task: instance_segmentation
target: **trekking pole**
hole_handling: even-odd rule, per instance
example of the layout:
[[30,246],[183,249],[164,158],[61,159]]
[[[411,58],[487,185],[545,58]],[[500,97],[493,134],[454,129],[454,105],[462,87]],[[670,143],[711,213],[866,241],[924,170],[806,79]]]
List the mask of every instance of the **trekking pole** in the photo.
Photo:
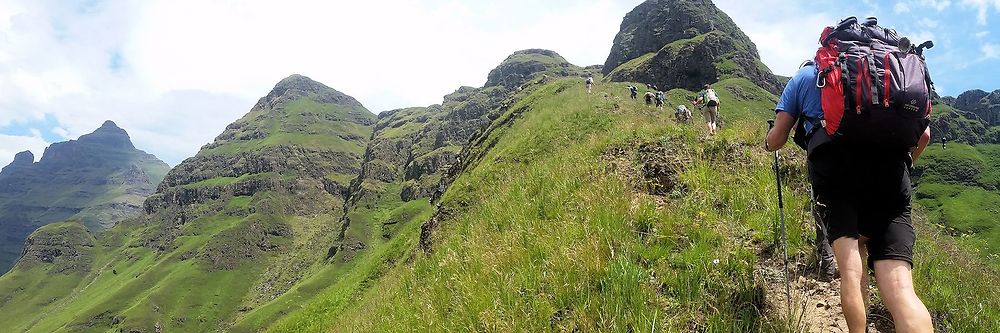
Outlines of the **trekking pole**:
[[[779,165],[779,155],[776,149],[773,153],[773,169],[776,176],[777,193],[778,197],[779,217],[781,232],[782,249],[783,249],[784,276],[786,293],[786,301],[788,309],[788,318],[791,319],[791,308],[790,285],[788,273],[788,264],[787,243],[785,223],[783,208],[783,202],[781,186],[781,179]],[[774,119],[768,121],[768,133],[774,126]]]

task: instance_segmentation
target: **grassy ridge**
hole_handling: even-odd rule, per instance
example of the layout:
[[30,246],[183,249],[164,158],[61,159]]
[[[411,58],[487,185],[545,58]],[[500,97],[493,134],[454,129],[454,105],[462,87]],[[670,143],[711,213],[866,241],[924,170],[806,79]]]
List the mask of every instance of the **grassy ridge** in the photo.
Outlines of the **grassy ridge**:
[[[740,80],[717,83],[726,105],[721,111],[728,124],[718,138],[703,141],[700,126],[679,126],[670,120],[671,115],[632,101],[606,95],[625,94],[625,84],[598,85],[596,93],[588,96],[575,80],[557,81],[527,95],[512,110],[526,110],[508,127],[499,127],[476,149],[482,156],[463,173],[442,198],[438,212],[448,212],[435,236],[432,254],[420,254],[373,280],[357,280],[364,288],[343,292],[331,289],[271,327],[271,331],[445,331],[449,330],[546,331],[581,329],[585,331],[781,331],[785,325],[780,317],[763,313],[764,288],[753,271],[775,240],[776,203],[769,157],[757,147],[764,128],[757,119],[768,118],[773,96],[755,95],[736,97],[728,87],[748,88]],[[995,295],[996,274],[975,260],[949,261],[936,254],[944,250],[961,252],[921,221],[915,275],[920,293],[943,326],[962,332],[1000,326],[1000,298],[976,295]],[[680,146],[693,159],[678,176],[685,188],[664,197],[647,194],[617,170],[621,164],[608,157],[608,152],[625,146],[625,164],[640,170],[646,158],[627,147],[649,145]],[[810,261],[812,237],[802,153],[786,149],[782,169],[787,178],[786,201],[791,256],[799,261]],[[669,104],[679,104],[693,92],[671,91]]]
[[[494,132],[487,142],[497,142],[491,149],[480,147],[485,155],[453,184],[440,203],[455,214],[444,222],[431,256],[418,255],[412,262],[391,270],[363,293],[357,306],[330,306],[344,301],[341,293],[322,294],[303,310],[289,316],[272,329],[276,331],[315,331],[329,328],[345,331],[476,329],[510,331],[530,331],[568,329],[612,330],[697,327],[713,330],[761,330],[772,325],[757,312],[764,292],[753,276],[759,243],[770,243],[776,205],[767,156],[753,155],[745,129],[725,131],[720,138],[700,145],[698,127],[673,125],[670,113],[643,106],[638,102],[602,97],[604,93],[625,91],[625,84],[604,85],[588,96],[576,80],[562,80],[533,92],[511,109],[531,108],[509,128]],[[608,171],[608,162],[602,156],[613,147],[627,147],[638,142],[661,142],[686,146],[696,159],[680,176],[688,188],[682,199],[659,202],[662,198],[636,194],[618,173]],[[758,108],[753,103],[733,101],[730,117]],[[791,210],[804,210],[804,197],[799,193],[786,201]],[[798,249],[808,242],[797,228],[792,231],[793,246]],[[731,158],[749,161],[732,171]],[[669,103],[684,102],[679,90]],[[719,86],[741,86],[743,82],[731,81]],[[758,109],[759,118],[767,117],[767,109]]]

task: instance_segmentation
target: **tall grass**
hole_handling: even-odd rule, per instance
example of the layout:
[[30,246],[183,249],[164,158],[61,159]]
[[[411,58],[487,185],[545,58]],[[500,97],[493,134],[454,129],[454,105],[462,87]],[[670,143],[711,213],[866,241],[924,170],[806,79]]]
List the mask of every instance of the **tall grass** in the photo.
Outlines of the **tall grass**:
[[[275,327],[276,332],[304,329],[295,323],[320,319],[333,331],[429,331],[452,330],[520,331],[582,330],[587,331],[761,331],[780,326],[763,317],[764,286],[754,276],[759,248],[775,244],[776,198],[769,158],[757,145],[763,126],[734,123],[717,138],[702,142],[702,126],[674,124],[672,114],[613,96],[625,91],[625,84],[600,85],[590,96],[573,80],[563,80],[543,87],[524,98],[518,107],[530,108],[510,127],[493,132],[496,144],[454,183],[441,201],[442,208],[456,212],[436,231],[432,254],[416,254],[411,261],[387,272],[360,296],[355,307],[295,314]],[[633,147],[641,141],[683,145],[695,159],[679,175],[687,190],[675,197],[657,197],[643,193],[610,165],[604,153],[613,147]],[[789,214],[789,237],[793,254],[805,252],[801,214]],[[802,212],[808,200],[800,190],[787,189],[786,210]],[[735,102],[732,109],[743,113],[753,107]]]

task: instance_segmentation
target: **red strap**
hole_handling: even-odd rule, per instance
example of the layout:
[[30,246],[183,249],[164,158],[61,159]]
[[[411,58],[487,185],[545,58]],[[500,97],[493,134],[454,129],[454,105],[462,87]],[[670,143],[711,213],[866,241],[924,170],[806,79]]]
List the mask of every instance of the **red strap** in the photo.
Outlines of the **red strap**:
[[890,82],[891,76],[890,53],[887,53],[885,57],[884,66],[885,66],[884,70],[885,74],[884,83],[884,90],[883,107],[889,107]]

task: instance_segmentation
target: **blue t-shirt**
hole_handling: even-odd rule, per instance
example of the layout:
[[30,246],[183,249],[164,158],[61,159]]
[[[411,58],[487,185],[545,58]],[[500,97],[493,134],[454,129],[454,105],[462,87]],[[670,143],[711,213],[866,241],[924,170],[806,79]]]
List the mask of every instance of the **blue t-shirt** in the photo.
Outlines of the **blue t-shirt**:
[[820,95],[820,89],[816,86],[817,70],[814,65],[807,65],[796,72],[787,84],[783,91],[775,108],[776,112],[786,112],[794,118],[798,118],[801,114],[806,120],[804,127],[807,133],[812,133],[813,129],[813,124],[818,124],[823,118],[823,112],[821,106]]

